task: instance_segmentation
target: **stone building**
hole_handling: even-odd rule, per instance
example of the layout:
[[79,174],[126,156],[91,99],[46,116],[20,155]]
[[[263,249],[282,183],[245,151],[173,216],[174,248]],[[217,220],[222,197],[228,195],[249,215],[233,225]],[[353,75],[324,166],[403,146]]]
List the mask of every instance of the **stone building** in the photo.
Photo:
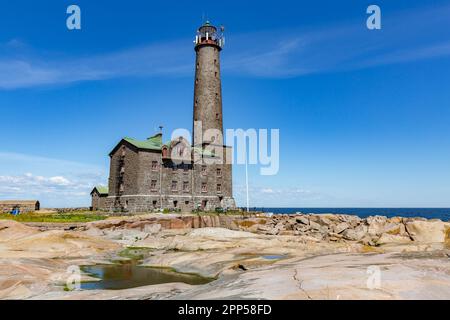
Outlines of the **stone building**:
[[25,213],[34,212],[40,210],[40,205],[39,201],[35,200],[0,200],[0,213],[10,213],[14,211],[16,208],[21,213]]
[[[192,145],[182,137],[163,143],[162,133],[158,133],[144,140],[138,140],[130,138],[123,138],[110,153],[110,169],[108,195],[105,199],[103,209],[109,211],[130,212],[142,212],[165,208],[183,211],[199,210],[232,209],[236,208],[232,193],[232,168],[231,163],[232,149],[224,145],[223,130],[222,96],[220,70],[220,53],[223,47],[224,40],[222,32],[206,21],[198,30],[195,40],[196,61],[195,74],[193,116],[193,138]],[[93,197],[100,196],[94,191]]]
[[105,207],[105,201],[108,196],[108,187],[102,186],[96,186],[91,192],[90,194],[92,199],[91,208],[94,211],[99,210]]

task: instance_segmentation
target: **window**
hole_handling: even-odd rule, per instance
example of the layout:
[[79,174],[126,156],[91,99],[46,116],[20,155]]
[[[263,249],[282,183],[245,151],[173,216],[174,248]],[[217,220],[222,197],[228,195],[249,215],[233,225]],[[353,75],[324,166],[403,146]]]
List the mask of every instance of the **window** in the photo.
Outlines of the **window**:
[[157,185],[157,180],[151,180],[151,186],[150,184],[151,191],[156,191]]
[[158,167],[158,162],[156,161],[152,161],[151,167],[152,171],[157,171]]
[[198,79],[197,80],[196,78],[195,83],[198,84]]
[[216,113],[216,120],[219,120],[220,116],[219,118],[219,113]]
[[196,66],[197,69],[199,69],[199,63],[197,63]]
[[186,173],[188,173],[189,169],[189,165],[188,164],[184,164],[183,167],[183,171]]
[[190,202],[189,201],[185,201],[185,205],[189,205]]
[[218,74],[216,71],[215,74],[216,79]]
[[176,207],[177,209],[178,201],[173,201],[173,205],[175,209]]
[[153,207],[156,207],[157,205],[157,201],[155,200],[151,203],[153,203]]
[[172,191],[177,191],[177,181],[172,181],[172,183],[171,187]]
[[222,177],[222,169],[221,168],[217,168],[216,171],[217,178],[218,177]]
[[122,182],[119,187],[119,191],[122,192],[124,191],[124,186]]
[[221,186],[221,184],[217,184],[217,189],[216,187],[217,192],[221,192],[222,191]]
[[202,165],[201,170],[202,175],[206,175],[207,173],[207,169],[206,165]]
[[124,147],[122,147],[121,154],[122,157],[125,157],[126,153],[126,148]]
[[189,190],[189,182],[185,181],[183,183],[183,190],[184,192],[188,192]]
[[201,191],[203,192],[207,192],[207,185],[204,181],[201,186]]

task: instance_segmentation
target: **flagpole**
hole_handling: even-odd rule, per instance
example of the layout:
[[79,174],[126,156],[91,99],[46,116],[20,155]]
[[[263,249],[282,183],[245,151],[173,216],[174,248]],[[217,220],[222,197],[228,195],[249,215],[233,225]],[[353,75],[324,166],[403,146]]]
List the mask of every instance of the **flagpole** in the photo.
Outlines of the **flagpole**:
[[248,174],[248,163],[247,154],[247,150],[244,152],[246,153],[245,162],[246,181],[246,196],[247,212],[249,212],[249,191]]

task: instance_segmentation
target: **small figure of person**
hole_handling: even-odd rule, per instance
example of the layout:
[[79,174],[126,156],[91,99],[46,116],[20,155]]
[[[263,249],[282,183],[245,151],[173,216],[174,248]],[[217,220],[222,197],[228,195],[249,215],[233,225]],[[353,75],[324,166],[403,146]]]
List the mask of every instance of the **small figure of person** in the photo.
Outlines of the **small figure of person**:
[[12,215],[16,216],[20,214],[20,209],[18,207],[14,207],[11,213]]

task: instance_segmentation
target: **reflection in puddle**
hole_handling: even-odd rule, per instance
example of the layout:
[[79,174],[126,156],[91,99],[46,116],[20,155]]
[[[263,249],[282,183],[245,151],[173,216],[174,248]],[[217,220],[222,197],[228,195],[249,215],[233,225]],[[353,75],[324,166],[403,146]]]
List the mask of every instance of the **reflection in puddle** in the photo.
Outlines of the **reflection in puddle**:
[[101,279],[100,281],[81,283],[81,289],[89,290],[98,289],[110,289],[114,290],[132,288],[148,285],[175,282],[181,282],[193,285],[198,285],[207,283],[215,279],[207,278],[193,274],[187,274],[175,272],[169,269],[143,267],[131,264],[98,265],[88,266],[83,266],[81,269],[93,277]]
[[211,278],[207,278],[196,274],[180,273],[174,271],[168,268],[156,268],[139,266],[140,261],[148,255],[149,250],[131,249],[127,249],[119,254],[119,256],[128,258],[130,260],[120,261],[120,263],[101,265],[82,266],[81,270],[93,277],[101,280],[99,281],[85,282],[81,283],[81,289],[87,290],[102,289],[108,289],[113,290],[133,288],[142,286],[166,283],[180,282],[195,285],[205,284],[216,279]]

